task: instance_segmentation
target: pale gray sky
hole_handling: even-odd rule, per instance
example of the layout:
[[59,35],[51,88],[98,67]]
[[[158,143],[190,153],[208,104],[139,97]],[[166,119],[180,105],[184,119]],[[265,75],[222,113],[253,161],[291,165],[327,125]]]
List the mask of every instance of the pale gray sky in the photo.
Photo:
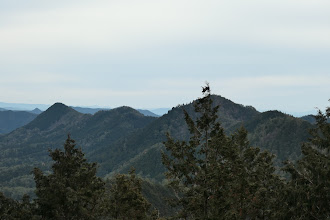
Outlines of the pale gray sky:
[[170,107],[189,102],[201,96],[201,87],[207,80],[215,93],[242,104],[255,106],[258,110],[276,109],[286,112],[305,112],[317,107],[322,109],[329,104],[330,92],[330,0],[238,0],[234,1],[204,0],[92,0],[63,0],[55,1],[33,0],[0,0],[0,102],[33,103],[51,104],[55,102],[62,102],[68,105],[90,106],[95,105],[113,107],[124,105],[140,108]]

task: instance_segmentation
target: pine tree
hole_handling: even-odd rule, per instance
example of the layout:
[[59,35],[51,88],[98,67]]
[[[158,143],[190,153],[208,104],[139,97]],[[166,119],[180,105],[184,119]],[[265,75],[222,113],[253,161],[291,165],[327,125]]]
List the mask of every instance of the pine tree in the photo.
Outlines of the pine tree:
[[[260,152],[260,148],[251,148],[247,138],[247,132],[243,127],[231,136],[227,136],[217,120],[217,116],[218,106],[212,108],[212,103],[209,84],[203,87],[204,98],[198,99],[194,106],[199,116],[195,122],[184,110],[185,119],[191,134],[189,142],[173,140],[168,133],[165,147],[168,152],[162,154],[163,163],[167,169],[166,175],[170,185],[177,193],[178,200],[176,204],[181,210],[177,217],[192,219],[236,219],[267,218],[271,217],[276,205],[275,200],[278,195],[277,189],[281,188],[283,183],[278,176],[274,174],[275,170],[272,163],[273,157],[269,152]],[[272,186],[273,182],[277,184],[276,187]]]
[[83,152],[79,149],[75,147],[75,142],[69,135],[64,145],[64,151],[57,149],[54,151],[50,151],[50,155],[54,162],[52,166],[52,173],[48,175],[43,174],[42,170],[35,168],[33,172],[36,185],[36,201],[38,208],[38,214],[47,219],[95,219],[100,215],[101,205],[100,197],[101,199],[104,191],[104,183],[100,178],[96,176],[96,163],[88,163],[84,156]]
[[137,178],[134,169],[130,171],[129,175],[121,174],[117,174],[114,179],[109,182],[109,192],[108,211],[108,215],[111,219],[126,220],[140,220],[157,219],[157,211],[151,211],[151,204],[146,200],[142,194],[141,181],[138,177]]
[[225,208],[224,219],[231,219],[235,218],[244,219],[278,219],[282,216],[277,211],[280,206],[277,200],[282,196],[282,191],[285,184],[279,175],[275,174],[276,169],[273,164],[274,155],[271,154],[267,151],[262,151],[256,147],[251,147],[247,138],[248,133],[242,126],[236,133],[231,136],[232,140],[232,148],[231,155],[227,162],[229,165],[229,177],[228,181],[223,183],[224,188],[227,188],[224,191],[224,200]]
[[0,193],[0,213],[1,219],[4,219],[9,220],[18,218],[19,216],[17,212],[18,206],[19,208],[18,202],[10,198],[7,198],[1,191]]
[[291,176],[291,180],[288,182],[286,206],[290,207],[287,212],[287,218],[298,219],[330,219],[330,135],[330,126],[329,122],[330,114],[330,107],[328,107],[325,113],[320,111],[316,117],[316,127],[310,131],[311,137],[309,142],[303,144],[301,148],[302,150],[302,158],[298,160],[296,164],[290,162],[286,162],[286,166],[284,170],[288,172]]
[[8,220],[25,219],[29,219],[33,220],[35,219],[39,219],[38,217],[34,215],[34,208],[35,208],[34,204],[30,202],[29,196],[25,195],[23,197],[21,202],[15,200],[10,198],[7,198],[1,191],[0,194],[0,219],[3,220]]

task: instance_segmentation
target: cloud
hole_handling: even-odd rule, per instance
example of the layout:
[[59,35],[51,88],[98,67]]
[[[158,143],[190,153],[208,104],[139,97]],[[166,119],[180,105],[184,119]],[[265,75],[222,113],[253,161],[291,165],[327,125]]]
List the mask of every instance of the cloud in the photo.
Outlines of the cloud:
[[312,75],[314,76],[303,75],[299,76],[295,75],[274,75],[270,76],[259,76],[232,78],[226,79],[221,83],[230,85],[235,84],[238,88],[242,88],[246,87],[260,89],[260,87],[289,87],[291,88],[298,87],[328,86],[330,81],[330,75]]
[[131,0],[114,1],[102,0],[89,1],[85,0],[60,0],[55,2],[38,0],[24,1],[5,0],[0,2],[0,49],[1,99],[24,101],[24,96],[39,98],[43,102],[50,104],[58,98],[77,103],[89,102],[93,105],[111,102],[111,106],[115,105],[144,103],[155,107],[170,106],[190,101],[200,95],[199,87],[207,80],[214,86],[214,92],[247,104],[267,103],[266,97],[279,97],[277,103],[296,98],[306,91],[311,94],[299,99],[301,104],[313,96],[323,97],[329,92],[330,24],[330,2],[319,0],[272,0],[268,1],[258,0],[219,1],[215,0],[171,0],[165,1],[143,0],[139,1]]
[[10,84],[21,85],[25,84],[33,86],[34,85],[43,84],[47,84],[51,83],[52,84],[56,84],[71,83],[77,81],[77,79],[71,76],[66,75],[57,73],[41,72],[34,72],[32,73],[14,73],[4,74],[1,76],[1,80],[0,85],[5,86],[3,85]]
[[157,45],[164,45],[181,42],[198,42],[202,41],[250,43],[259,44],[272,44],[277,46],[306,47],[330,47],[330,27],[328,21],[330,20],[329,3],[322,1],[238,1],[178,1],[145,1],[94,1],[90,3],[71,4],[66,7],[45,8],[39,10],[13,11],[2,16],[2,20],[7,22],[0,26],[0,33],[1,47],[8,50],[15,50],[38,48],[44,48],[55,49],[59,47],[63,49],[78,48],[84,48],[88,50],[100,50],[129,51]]

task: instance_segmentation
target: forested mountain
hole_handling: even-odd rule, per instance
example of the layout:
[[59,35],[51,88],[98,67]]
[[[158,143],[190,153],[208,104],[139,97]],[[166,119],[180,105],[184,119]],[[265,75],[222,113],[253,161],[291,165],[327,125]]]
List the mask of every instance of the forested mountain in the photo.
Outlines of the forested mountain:
[[0,111],[0,134],[8,133],[21,126],[25,125],[35,119],[37,115],[29,112],[22,111],[18,111],[4,110],[5,111]]
[[[315,124],[316,122],[315,116],[313,115],[305,115],[307,116],[299,117],[302,119],[311,123],[311,124]],[[330,119],[328,119],[327,122],[330,123]]]
[[159,117],[160,117],[160,116],[148,110],[142,109],[135,109],[144,115],[146,116]]
[[[183,108],[187,111],[194,120],[197,116],[193,107],[193,103],[177,106],[161,117],[148,117],[129,107],[122,107],[110,110],[97,112],[93,115],[80,113],[60,103],[56,103],[47,110],[39,115],[31,122],[25,126],[16,130],[9,134],[0,137],[0,190],[15,197],[25,192],[32,192],[34,185],[30,173],[35,166],[45,170],[49,168],[48,148],[57,148],[63,145],[63,141],[68,133],[76,140],[77,146],[81,147],[90,161],[98,162],[99,166],[98,173],[101,176],[111,175],[118,172],[127,172],[131,166],[135,166],[137,174],[162,181],[164,168],[162,164],[160,155],[167,132],[176,139],[187,140],[190,135],[184,119]],[[307,122],[279,112],[268,112],[260,113],[250,106],[245,106],[237,104],[220,96],[212,96],[214,106],[220,105],[218,113],[220,123],[225,129],[228,134],[243,124],[249,132],[249,138],[252,144],[279,154],[278,161],[296,157],[300,155],[300,143],[306,140],[308,136],[308,129],[313,126]]]
[[[25,111],[9,110],[0,108],[0,134],[4,134],[9,133],[14,130],[27,124],[33,120],[36,116],[42,113],[41,109],[35,108],[34,110],[30,111]],[[103,110],[104,111],[110,110],[111,109],[99,108],[95,108],[75,107],[70,107],[73,109],[77,111],[78,112],[86,114],[92,114],[92,115],[98,112]],[[149,111],[149,110],[138,109],[136,110],[146,116],[159,117],[159,115],[157,115]],[[33,115],[29,114],[31,113],[35,114]]]
[[[214,106],[219,105],[218,116],[222,125],[228,134],[232,133],[242,125],[248,130],[248,137],[252,145],[268,150],[276,155],[276,160],[277,165],[281,166],[283,161],[290,159],[297,159],[301,154],[300,149],[301,143],[308,140],[309,135],[308,130],[313,126],[305,121],[277,111],[271,111],[260,113],[250,106],[246,107],[236,104],[229,100],[219,96],[212,96]],[[189,136],[189,133],[184,119],[183,108],[195,119],[197,115],[194,113],[192,103],[187,105],[177,107],[172,109],[171,111],[152,123],[142,130],[125,139],[125,144],[126,148],[131,148],[135,150],[140,147],[142,150],[127,162],[117,168],[113,173],[120,172],[128,172],[131,166],[135,167],[137,172],[146,177],[152,177],[160,180],[164,178],[163,174],[164,168],[161,164],[160,152],[164,149],[162,143],[165,139],[165,133],[169,132],[171,136],[176,139],[187,140]],[[101,152],[96,151],[91,157],[97,159]],[[123,142],[117,142],[118,147],[123,146]],[[102,149],[105,153],[108,149]],[[149,146],[147,149],[142,146]],[[111,166],[100,166],[103,167],[113,167]]]
[[298,119],[294,117],[283,113],[278,111],[268,111],[262,113],[255,117],[251,120],[249,120],[243,124],[249,132],[249,139],[252,144],[259,147],[263,149],[267,149],[271,152],[275,154],[277,158],[277,162],[281,162],[290,159],[296,160],[301,154],[300,150],[301,144],[307,140],[309,136],[308,130],[313,127],[311,124],[303,120]]
[[91,152],[105,145],[110,144],[124,136],[142,128],[154,120],[154,117],[147,117],[132,108],[126,107],[117,108],[107,111],[101,111],[93,115],[79,113],[71,108],[60,103],[56,103],[30,123],[25,126],[18,129],[9,134],[0,137],[0,165],[1,169],[0,178],[0,184],[4,192],[9,191],[16,193],[21,193],[19,188],[15,188],[7,189],[6,187],[21,187],[19,186],[29,187],[31,192],[33,186],[33,182],[30,175],[31,170],[35,167],[40,167],[44,170],[48,168],[49,159],[48,154],[48,149],[53,149],[63,145],[63,140],[69,132],[78,140],[77,144],[82,147],[85,152]]

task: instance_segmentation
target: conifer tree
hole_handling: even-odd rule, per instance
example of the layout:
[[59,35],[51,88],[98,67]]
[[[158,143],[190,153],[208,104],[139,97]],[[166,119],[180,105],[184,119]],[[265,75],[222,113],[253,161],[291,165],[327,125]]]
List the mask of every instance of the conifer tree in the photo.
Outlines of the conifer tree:
[[88,163],[84,156],[83,152],[79,149],[75,147],[75,142],[69,135],[64,145],[64,151],[57,149],[53,151],[50,151],[50,155],[54,162],[52,166],[52,173],[48,175],[43,174],[42,170],[35,168],[33,172],[36,185],[37,207],[38,214],[44,219],[96,219],[100,214],[101,207],[100,198],[102,197],[104,190],[104,183],[100,178],[96,176],[96,163]]
[[35,207],[33,203],[31,203],[28,195],[24,195],[21,202],[15,200],[10,198],[7,198],[1,191],[0,194],[0,219],[2,220],[6,220],[27,219],[31,219],[29,220],[39,219],[38,217],[34,215],[34,209]]
[[[272,162],[273,156],[267,152],[260,152],[260,148],[251,148],[247,138],[247,132],[243,127],[231,136],[227,136],[217,120],[217,116],[218,106],[213,108],[209,85],[207,84],[203,89],[204,97],[196,101],[194,107],[199,116],[195,121],[184,111],[185,119],[191,134],[189,142],[173,140],[168,133],[165,147],[168,152],[162,154],[163,163],[167,169],[166,175],[170,185],[177,193],[178,198],[177,205],[182,208],[177,217],[181,218],[196,219],[233,219],[270,218],[274,213],[276,205],[275,201],[278,193],[274,188],[281,188],[282,182],[278,176],[274,174],[275,169]],[[275,187],[271,186],[274,182],[278,185]]]
[[1,218],[10,220],[13,219],[18,218],[19,216],[17,212],[18,206],[19,208],[18,202],[10,198],[7,198],[1,191],[0,193],[0,214]]
[[316,127],[310,131],[311,137],[309,142],[303,144],[301,148],[302,150],[302,158],[298,160],[296,164],[287,161],[285,169],[291,176],[291,179],[288,184],[286,199],[286,206],[290,208],[286,210],[287,215],[287,219],[330,219],[330,126],[329,122],[330,114],[330,107],[328,107],[325,113],[320,111],[316,117]]
[[133,168],[128,175],[122,174],[117,174],[114,179],[110,183],[109,197],[108,208],[108,215],[111,219],[122,220],[140,220],[157,219],[157,211],[151,211],[151,204],[146,200],[142,194],[141,181],[136,175]]

